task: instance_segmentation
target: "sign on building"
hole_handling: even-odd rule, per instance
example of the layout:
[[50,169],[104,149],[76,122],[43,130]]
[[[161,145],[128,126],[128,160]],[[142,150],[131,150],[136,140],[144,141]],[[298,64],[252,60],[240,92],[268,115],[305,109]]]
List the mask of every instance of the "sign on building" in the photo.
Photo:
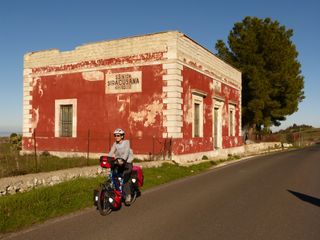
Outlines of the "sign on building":
[[142,72],[140,71],[135,71],[133,72],[126,72],[110,74],[106,74],[106,81],[105,92],[106,94],[111,93],[122,93],[141,92],[142,90]]

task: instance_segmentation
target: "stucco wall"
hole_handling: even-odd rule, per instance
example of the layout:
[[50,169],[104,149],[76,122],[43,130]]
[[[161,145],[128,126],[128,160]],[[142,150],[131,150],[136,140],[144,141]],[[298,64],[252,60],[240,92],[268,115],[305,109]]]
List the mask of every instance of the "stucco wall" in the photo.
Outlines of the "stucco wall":
[[[143,138],[147,139],[153,136],[157,138],[162,137],[163,128],[162,119],[163,100],[162,91],[162,65],[152,65],[133,68],[123,68],[108,70],[100,70],[101,78],[91,80],[84,74],[86,72],[57,75],[43,76],[35,79],[32,95],[32,120],[33,126],[36,131],[38,150],[85,152],[88,146],[87,139],[88,132],[90,129],[90,138],[93,139],[90,147],[90,151],[95,152],[103,152],[108,146],[106,141],[115,128],[122,126],[127,133],[127,137],[133,139],[138,146],[138,140]],[[77,136],[74,138],[56,138],[54,134],[55,122],[55,99],[77,99]],[[118,72],[131,72],[134,71],[142,71],[142,91],[137,93],[109,94],[105,94],[105,75]],[[24,150],[33,150],[33,145],[32,138],[24,138],[23,145]],[[145,152],[143,147],[146,145],[140,145],[135,151]]]
[[[120,126],[125,129],[134,149],[136,154],[147,154],[163,151],[167,137],[176,139],[170,147],[175,154],[184,154],[197,151],[201,152],[213,150],[212,121],[212,114],[213,96],[220,94],[226,101],[226,107],[223,111],[228,111],[227,104],[229,100],[237,103],[236,120],[236,137],[227,137],[226,130],[227,123],[223,125],[223,148],[234,147],[242,144],[239,130],[241,126],[241,73],[180,32],[173,31],[88,44],[77,47],[71,51],[61,52],[57,49],[28,53],[24,56],[24,87],[23,148],[24,152],[33,151],[36,146],[38,151],[73,152],[105,152],[109,149],[113,138],[110,134],[115,128]],[[190,137],[190,91],[194,88],[207,92],[208,96],[204,100],[204,135],[202,139]],[[74,101],[77,111],[75,131],[72,138],[57,138],[57,112],[55,104],[56,100],[63,101]],[[141,73],[141,91],[133,91],[107,92],[106,87],[109,76],[118,73]],[[221,92],[215,92],[215,87],[218,82]],[[89,134],[92,141],[88,144]]]

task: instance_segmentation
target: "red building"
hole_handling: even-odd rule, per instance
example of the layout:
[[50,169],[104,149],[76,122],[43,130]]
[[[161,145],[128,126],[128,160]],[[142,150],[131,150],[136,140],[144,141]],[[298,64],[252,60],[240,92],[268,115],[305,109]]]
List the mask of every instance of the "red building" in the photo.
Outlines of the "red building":
[[82,45],[71,51],[61,52],[57,49],[28,53],[24,57],[24,91],[23,152],[33,152],[36,146],[37,151],[48,151],[57,155],[76,154],[99,154],[107,152],[113,140],[112,131],[119,126],[124,129],[136,156],[142,158],[152,155],[169,153],[173,159],[189,159],[214,156],[221,149],[229,149],[242,146],[241,127],[241,72],[221,60],[209,51],[182,33],[175,31],[166,32]]

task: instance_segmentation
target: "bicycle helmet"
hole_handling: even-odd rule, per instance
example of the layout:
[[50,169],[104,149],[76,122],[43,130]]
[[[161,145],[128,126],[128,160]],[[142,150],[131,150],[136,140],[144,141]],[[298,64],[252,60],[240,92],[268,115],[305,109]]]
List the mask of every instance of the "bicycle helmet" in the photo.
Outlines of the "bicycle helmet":
[[114,131],[114,135],[118,135],[119,133],[119,135],[124,136],[125,134],[124,130],[120,129],[122,128],[118,128]]

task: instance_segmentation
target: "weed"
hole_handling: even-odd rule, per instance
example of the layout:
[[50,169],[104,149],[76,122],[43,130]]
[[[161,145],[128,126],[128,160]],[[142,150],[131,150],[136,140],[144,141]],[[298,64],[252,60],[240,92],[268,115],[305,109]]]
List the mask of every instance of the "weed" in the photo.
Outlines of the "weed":
[[202,160],[208,160],[209,158],[205,155],[203,155],[202,158]]
[[37,223],[42,222],[50,218],[63,215],[89,206],[92,204],[92,191],[102,180],[102,178],[89,178],[85,179],[81,178],[72,181],[66,182],[50,187],[44,187],[24,193],[20,193],[13,195],[4,196],[0,197],[0,232],[7,232],[12,231]]

